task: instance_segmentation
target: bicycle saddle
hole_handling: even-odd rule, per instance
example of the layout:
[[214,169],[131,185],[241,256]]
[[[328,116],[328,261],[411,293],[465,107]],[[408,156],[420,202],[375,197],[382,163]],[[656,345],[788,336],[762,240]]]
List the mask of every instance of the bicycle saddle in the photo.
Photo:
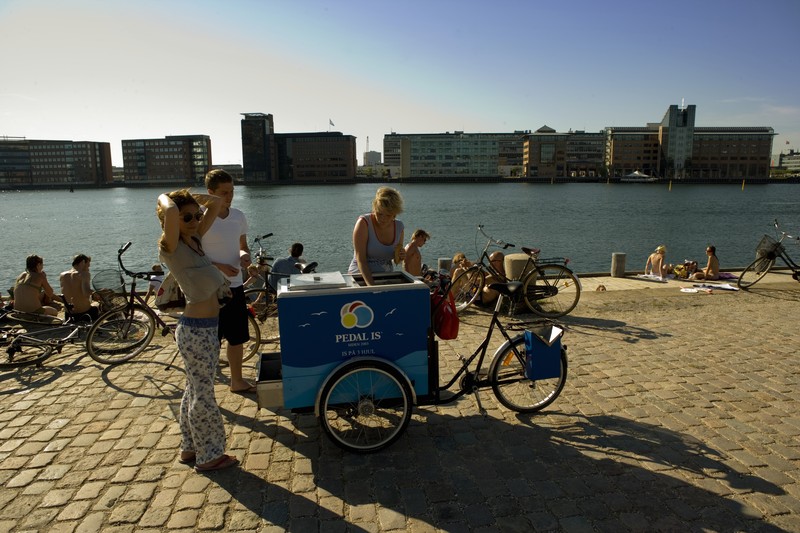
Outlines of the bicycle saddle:
[[522,251],[530,256],[536,256],[540,253],[540,249],[535,248],[521,247]]
[[299,263],[295,263],[295,267],[299,269],[303,274],[314,272],[319,263],[315,262],[312,262],[307,264]]
[[522,287],[522,282],[518,281],[511,281],[503,283],[500,282],[496,283],[492,283],[489,285],[489,289],[498,291],[500,293],[506,296],[510,296],[511,295]]

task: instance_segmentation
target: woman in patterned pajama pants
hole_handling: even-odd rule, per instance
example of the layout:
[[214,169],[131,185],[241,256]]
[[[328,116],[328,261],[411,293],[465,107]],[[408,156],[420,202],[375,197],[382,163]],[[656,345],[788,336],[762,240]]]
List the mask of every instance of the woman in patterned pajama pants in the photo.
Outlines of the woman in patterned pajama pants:
[[[186,306],[176,331],[177,347],[183,359],[187,382],[180,409],[181,449],[179,461],[185,464],[195,463],[195,470],[202,472],[226,468],[238,464],[238,458],[225,454],[225,430],[214,392],[214,379],[219,353],[218,329],[220,300],[230,293],[228,280],[206,255],[202,247],[200,238],[210,227],[223,205],[220,197],[206,194],[193,195],[185,189],[158,196],[157,212],[163,231],[159,243],[159,258],[169,269],[186,299]],[[205,212],[200,209],[200,202],[206,206]]]
[[203,464],[221,456],[225,448],[225,434],[224,427],[214,392],[214,381],[219,351],[218,328],[218,319],[181,317],[176,332],[177,345],[184,362],[187,378],[187,382],[180,408],[181,450],[195,450],[197,463]]

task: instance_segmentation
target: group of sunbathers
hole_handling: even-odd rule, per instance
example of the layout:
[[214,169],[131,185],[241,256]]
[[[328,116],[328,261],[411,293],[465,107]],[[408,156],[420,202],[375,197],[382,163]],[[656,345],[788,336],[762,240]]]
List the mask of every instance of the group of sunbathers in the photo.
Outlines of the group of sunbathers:
[[663,279],[672,275],[678,278],[696,280],[718,280],[720,275],[719,261],[716,255],[716,248],[712,245],[707,246],[706,253],[708,259],[706,267],[702,269],[698,269],[698,265],[696,261],[691,261],[687,260],[681,265],[674,265],[666,263],[665,257],[666,251],[666,246],[660,245],[651,253],[646,262],[644,271],[645,275],[650,275],[659,277]]

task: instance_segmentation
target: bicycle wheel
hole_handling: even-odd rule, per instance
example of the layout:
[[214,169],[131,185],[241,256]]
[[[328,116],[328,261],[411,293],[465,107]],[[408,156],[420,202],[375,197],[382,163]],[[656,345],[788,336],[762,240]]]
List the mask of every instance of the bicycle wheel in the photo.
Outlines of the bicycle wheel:
[[[248,319],[248,325],[249,339],[244,343],[243,350],[243,362],[249,360],[257,354],[261,343],[261,334],[260,325],[256,320],[251,313],[248,312],[247,321]],[[224,365],[228,365],[227,356],[227,341],[223,339],[220,352],[220,362]]]
[[745,289],[750,287],[763,278],[769,271],[775,263],[775,258],[770,258],[767,256],[763,256],[758,258],[745,268],[739,277],[737,284],[739,288]]
[[490,366],[489,375],[494,393],[501,404],[510,409],[518,412],[529,413],[538,411],[551,404],[560,394],[565,384],[567,375],[567,360],[565,352],[562,347],[561,354],[561,372],[557,378],[532,380],[525,377],[525,356],[526,352],[524,335],[519,335],[513,339],[509,345],[495,356]]
[[341,368],[326,383],[320,395],[318,410],[322,428],[337,446],[349,451],[359,453],[375,452],[388,446],[396,440],[408,425],[412,412],[411,391],[407,381],[391,366],[375,361],[359,361]]
[[129,360],[141,353],[150,343],[154,335],[155,329],[155,319],[151,313],[139,304],[125,309],[109,311],[98,318],[89,331],[86,343],[88,353],[95,360],[104,364],[118,364]]
[[7,313],[5,317],[6,320],[27,326],[38,327],[46,327],[59,326],[63,324],[64,320],[57,316],[48,315],[39,313],[31,313],[13,310]]
[[53,347],[46,344],[26,344],[20,343],[20,344],[8,346],[0,356],[0,369],[8,369],[31,365],[38,364],[50,357],[53,351]]
[[473,266],[458,275],[452,282],[450,290],[453,296],[456,306],[456,311],[460,312],[466,309],[476,301],[481,295],[485,282],[485,274],[481,268],[477,266]]
[[523,295],[525,303],[531,312],[546,318],[556,318],[566,315],[575,308],[580,298],[581,288],[578,278],[572,271],[563,265],[553,264],[542,264],[535,267],[526,277],[523,283]]

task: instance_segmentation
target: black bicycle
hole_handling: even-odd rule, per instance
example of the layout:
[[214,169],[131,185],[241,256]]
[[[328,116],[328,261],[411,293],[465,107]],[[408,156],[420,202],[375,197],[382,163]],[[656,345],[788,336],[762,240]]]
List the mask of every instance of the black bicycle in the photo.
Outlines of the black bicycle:
[[785,241],[795,241],[795,244],[800,244],[800,237],[790,235],[785,232],[780,230],[779,224],[776,219],[773,224],[780,236],[777,240],[770,236],[765,234],[757,246],[756,252],[757,258],[749,265],[744,269],[740,276],[737,284],[739,288],[746,289],[750,287],[763,278],[773,267],[777,258],[782,259],[787,266],[792,270],[792,278],[800,282],[800,265],[796,264],[787,253],[784,244]]
[[[581,285],[577,275],[567,267],[569,259],[563,258],[539,259],[540,249],[522,247],[521,249],[528,257],[521,274],[522,289],[511,297],[513,304],[522,301],[531,312],[545,318],[557,318],[568,314],[577,306],[581,292]],[[509,281],[504,272],[492,265],[489,256],[489,249],[494,248],[508,249],[515,246],[487,235],[483,229],[483,225],[479,225],[476,234],[476,243],[480,234],[486,239],[486,243],[476,263],[455,273],[452,285],[452,293],[459,313],[480,300],[488,275],[495,281]]]

